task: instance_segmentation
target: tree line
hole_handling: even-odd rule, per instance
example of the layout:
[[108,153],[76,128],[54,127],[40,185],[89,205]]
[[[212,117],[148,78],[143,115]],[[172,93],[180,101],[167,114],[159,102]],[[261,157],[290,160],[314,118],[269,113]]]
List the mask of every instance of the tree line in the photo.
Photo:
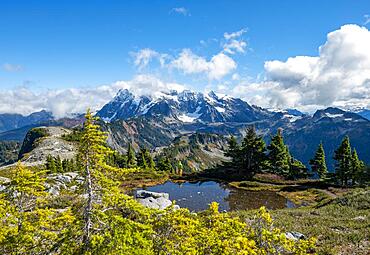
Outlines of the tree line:
[[[139,168],[146,171],[157,171],[164,172],[172,174],[181,175],[183,174],[183,166],[181,162],[173,159],[171,161],[168,156],[164,155],[160,155],[154,158],[148,148],[143,147],[136,153],[130,142],[128,145],[126,154],[122,154],[116,151],[112,151],[112,153],[107,156],[106,160],[107,164],[114,167],[123,168]],[[58,155],[56,156],[48,155],[46,161],[45,167],[48,172],[53,173],[62,173],[75,171],[81,167],[78,160],[70,159],[63,159]],[[82,142],[81,131],[78,132],[72,132],[70,136],[64,137],[69,141],[75,141]]]
[[324,147],[322,143],[319,144],[314,156],[309,162],[311,168],[311,172],[302,162],[295,158],[290,154],[288,146],[284,142],[282,131],[281,129],[272,137],[270,143],[266,146],[262,136],[258,135],[254,127],[248,127],[246,134],[239,144],[234,136],[229,139],[228,148],[224,154],[232,159],[229,165],[235,169],[238,169],[238,173],[245,178],[250,178],[259,173],[266,172],[275,174],[290,179],[306,178],[315,173],[319,178],[324,179],[330,176],[343,185],[358,183],[362,183],[369,180],[369,169],[359,158],[355,148],[351,149],[350,141],[348,136],[344,137],[339,147],[335,151],[334,158],[336,162],[335,167],[335,174],[328,174],[328,169],[326,164]]

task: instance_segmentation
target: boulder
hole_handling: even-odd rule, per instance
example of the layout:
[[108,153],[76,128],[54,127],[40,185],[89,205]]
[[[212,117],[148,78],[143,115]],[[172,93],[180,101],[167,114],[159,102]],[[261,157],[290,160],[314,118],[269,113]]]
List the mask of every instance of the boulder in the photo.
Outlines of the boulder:
[[[146,207],[154,209],[158,209],[163,210],[172,205],[172,201],[169,198],[169,194],[167,193],[162,193],[154,192],[143,190],[140,190],[136,191],[135,196],[136,200],[141,204]],[[175,205],[173,209],[179,209],[179,205]]]
[[286,238],[291,239],[296,241],[298,240],[302,240],[306,239],[306,236],[304,234],[297,232],[293,232],[293,231],[291,232],[286,232],[285,234]]

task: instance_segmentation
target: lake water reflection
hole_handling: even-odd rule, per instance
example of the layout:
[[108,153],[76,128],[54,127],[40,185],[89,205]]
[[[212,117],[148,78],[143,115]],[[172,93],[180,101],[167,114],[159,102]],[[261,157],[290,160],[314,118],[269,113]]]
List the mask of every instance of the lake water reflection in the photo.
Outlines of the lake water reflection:
[[262,206],[264,206],[269,209],[280,209],[288,207],[294,207],[294,204],[290,201],[274,192],[268,191],[247,191],[234,188],[224,184],[213,181],[206,181],[190,182],[176,183],[169,181],[166,183],[146,188],[146,190],[157,192],[161,192],[170,193],[170,200],[176,200],[176,202],[179,206],[188,208],[192,211],[199,211],[207,209],[209,204],[213,201],[218,202],[220,211],[246,210],[249,209],[257,209]]

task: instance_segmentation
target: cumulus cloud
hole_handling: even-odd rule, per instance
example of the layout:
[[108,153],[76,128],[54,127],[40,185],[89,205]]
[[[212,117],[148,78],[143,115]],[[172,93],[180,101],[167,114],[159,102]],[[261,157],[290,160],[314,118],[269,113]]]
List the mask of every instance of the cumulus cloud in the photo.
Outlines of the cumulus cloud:
[[184,72],[186,74],[194,74],[205,73],[210,80],[217,80],[222,78],[226,75],[232,72],[237,66],[236,62],[233,59],[221,52],[215,55],[208,61],[203,57],[199,56],[195,54],[189,49],[185,49],[180,53],[179,57],[171,61],[170,66]]
[[51,111],[56,118],[66,117],[74,113],[84,113],[88,107],[95,111],[99,109],[113,98],[120,89],[128,89],[136,95],[150,95],[157,96],[159,91],[182,90],[186,87],[180,84],[167,82],[162,81],[155,77],[150,75],[137,75],[132,80],[126,81],[118,81],[112,84],[100,86],[92,88],[73,88],[58,90],[49,90],[41,92],[35,92],[28,88],[21,87],[10,90],[0,91],[0,113],[17,113],[25,115],[38,111],[43,110]]
[[189,11],[189,10],[184,7],[175,7],[177,8],[172,8],[170,12],[171,13],[175,13],[180,14],[184,16],[191,16],[190,12]]
[[8,72],[18,72],[23,70],[23,67],[21,65],[6,63],[5,62],[2,66],[3,70],[4,70]]
[[289,58],[285,61],[274,60],[265,62],[265,70],[266,76],[265,80],[259,83],[251,84],[250,83],[240,84],[235,88],[238,91],[244,91],[244,97],[251,101],[263,106],[278,107],[295,107],[303,109],[311,109],[333,105],[343,107],[370,107],[370,32],[367,28],[356,25],[344,25],[339,29],[328,34],[326,42],[319,48],[318,56],[298,56]]

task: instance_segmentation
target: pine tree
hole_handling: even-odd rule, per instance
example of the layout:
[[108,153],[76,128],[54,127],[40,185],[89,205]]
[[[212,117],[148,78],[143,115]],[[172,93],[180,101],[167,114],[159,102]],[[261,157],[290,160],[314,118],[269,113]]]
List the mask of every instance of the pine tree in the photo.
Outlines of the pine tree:
[[300,161],[291,157],[290,167],[288,176],[287,177],[291,179],[293,179],[306,178],[308,175],[306,166]]
[[266,149],[262,136],[258,136],[253,126],[247,129],[246,135],[243,140],[240,151],[241,171],[246,177],[250,177],[259,172],[266,166],[266,160],[267,158],[265,153]]
[[338,177],[342,184],[343,185],[347,185],[349,180],[351,176],[351,167],[352,155],[351,150],[350,141],[348,136],[345,136],[341,143],[341,145],[335,151],[334,160],[336,160],[336,165],[335,167],[336,173]]
[[173,172],[173,168],[171,163],[169,159],[167,158],[169,157],[163,156],[158,160],[158,162],[157,167],[159,171],[168,172],[166,173],[171,173]]
[[57,173],[61,173],[63,172],[63,168],[62,161],[59,155],[53,160],[55,160],[55,164],[56,170]]
[[184,175],[183,174],[183,166],[180,160],[179,162],[178,160],[177,165],[177,174],[180,176]]
[[55,159],[50,155],[48,155],[46,161],[46,169],[52,173],[56,173],[57,171],[55,163]]
[[105,133],[100,130],[100,126],[95,123],[97,119],[93,117],[90,111],[86,111],[84,127],[82,134],[82,138],[80,144],[79,153],[78,157],[82,166],[82,174],[84,178],[84,193],[87,198],[85,202],[83,217],[84,224],[82,241],[83,247],[83,251],[85,252],[90,249],[92,231],[95,224],[100,225],[96,221],[95,223],[93,215],[95,214],[94,207],[102,206],[98,198],[104,195],[104,190],[109,189],[109,185],[111,185],[109,178],[109,170],[113,169],[106,164],[107,157],[113,153],[106,145],[106,141],[107,137]]
[[354,149],[352,153],[351,160],[351,173],[350,173],[353,183],[356,182],[360,182],[361,176],[363,173],[365,169],[365,165],[364,162],[359,159],[356,149]]
[[145,159],[147,163],[147,166],[149,170],[155,170],[155,163],[152,156],[151,155],[150,151],[147,148],[145,151]]
[[70,215],[70,211],[66,210],[59,212],[48,208],[43,204],[47,195],[44,184],[46,179],[42,177],[46,172],[27,168],[18,162],[15,168],[11,170],[10,175],[11,182],[4,185],[5,189],[0,192],[0,214],[1,218],[0,225],[0,254],[17,254],[21,255],[32,254],[47,254],[57,241],[57,237],[55,233],[61,232],[66,226],[72,222],[74,218]]
[[135,151],[134,150],[132,147],[131,143],[128,144],[127,155],[127,164],[126,164],[128,168],[131,168],[136,167],[137,164],[136,163]]
[[235,137],[233,136],[231,136],[228,143],[228,148],[226,152],[225,151],[225,156],[230,157],[232,160],[232,165],[235,167],[237,167],[240,162],[240,147]]
[[315,154],[314,158],[309,161],[309,163],[311,166],[312,171],[317,173],[321,179],[325,177],[328,171],[327,170],[324,148],[322,143],[320,143]]
[[290,155],[287,147],[284,143],[284,142],[281,129],[279,129],[277,133],[273,138],[272,136],[271,142],[268,146],[267,148],[269,151],[268,156],[269,164],[273,173],[284,176],[288,176],[289,175],[290,165],[291,156]]
[[141,149],[138,154],[137,157],[137,165],[140,167],[145,170],[148,170],[148,165],[146,157],[146,151],[145,153],[146,149],[145,148],[141,148]]

